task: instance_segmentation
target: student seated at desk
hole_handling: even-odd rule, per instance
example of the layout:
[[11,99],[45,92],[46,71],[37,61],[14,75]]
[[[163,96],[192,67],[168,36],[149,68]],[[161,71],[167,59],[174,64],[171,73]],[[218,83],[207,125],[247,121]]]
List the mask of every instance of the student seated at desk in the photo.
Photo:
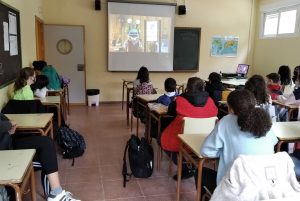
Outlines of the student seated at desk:
[[51,190],[48,196],[47,201],[62,201],[66,200],[71,201],[80,201],[74,198],[73,198],[71,193],[66,191],[62,189],[60,182],[58,171],[58,167],[57,158],[53,141],[49,137],[45,136],[41,136],[26,134],[15,133],[16,128],[17,126],[15,122],[11,121],[4,115],[0,112],[0,140],[3,140],[2,136],[11,136],[11,140],[12,144],[8,144],[7,147],[8,148],[12,147],[14,149],[36,149],[36,153],[35,157],[32,161],[40,162],[42,166],[42,173],[47,175],[50,185]]
[[[139,117],[142,123],[145,123],[146,121],[146,116],[144,111],[142,108],[140,109],[137,108],[138,106],[135,96],[137,95],[148,94],[155,94],[156,92],[149,78],[149,72],[147,68],[143,66],[139,69],[137,77],[133,84],[134,89],[133,100],[132,104],[133,112],[134,116]],[[140,111],[138,115],[136,111]]]
[[[296,66],[294,71],[293,80],[295,84],[295,87],[291,94],[284,94],[280,96],[277,97],[277,100],[285,104],[300,104],[300,66]],[[299,117],[298,119],[300,119]]]
[[146,94],[152,94],[156,93],[155,89],[154,89],[152,84],[149,78],[149,72],[147,68],[143,66],[139,69],[137,77],[133,84],[134,90],[135,95]]
[[[264,79],[261,75],[253,75],[253,76],[249,78],[245,85],[245,89],[249,90],[255,97],[256,99],[256,107],[258,107],[262,108],[268,112],[273,122],[279,121],[278,116],[276,113],[276,109],[275,106],[272,105],[272,100],[267,89],[266,83]],[[283,120],[285,118],[283,112],[282,116]]]
[[21,69],[19,75],[14,84],[13,90],[12,97],[14,100],[32,100],[34,99],[34,95],[32,90],[31,89],[30,85],[32,85],[35,81],[35,73],[34,69],[29,67],[26,67]]
[[204,141],[201,147],[201,154],[206,157],[213,158],[219,158],[218,171],[216,172],[210,169],[206,168],[203,169],[202,178],[202,190],[204,186],[212,193],[217,185],[219,183],[231,166],[233,162],[239,154],[250,155],[270,154],[274,153],[274,146],[277,144],[278,140],[274,133],[270,131],[272,124],[270,117],[266,111],[260,108],[255,108],[256,102],[254,95],[247,90],[235,90],[229,94],[228,99],[229,114],[224,117],[219,121],[214,129]]
[[[179,147],[180,143],[177,135],[181,133],[183,128],[183,117],[205,118],[217,116],[218,110],[213,101],[208,94],[204,89],[204,81],[197,77],[192,77],[188,79],[186,91],[179,96],[169,105],[167,114],[176,118],[162,131],[160,142],[162,149],[172,156],[173,163],[177,164],[177,160],[176,155],[179,151]],[[183,166],[182,177],[187,178],[193,176],[194,171],[186,166]],[[177,174],[172,178],[177,179]]]
[[283,94],[281,90],[282,86],[281,88],[280,82],[280,78],[279,74],[275,73],[271,73],[266,76],[267,78],[267,87],[270,92],[271,98],[272,100],[276,100],[278,95],[282,95]]
[[167,78],[164,83],[164,85],[166,93],[158,98],[157,101],[157,102],[162,104],[166,106],[169,106],[170,103],[175,100],[176,96],[178,96],[178,93],[176,91],[176,80],[172,78]]
[[44,75],[37,75],[36,77],[36,81],[31,86],[32,91],[33,91],[35,96],[39,98],[45,98],[47,94],[48,88],[47,90],[47,86],[49,82],[48,77]]
[[278,73],[280,76],[280,83],[282,87],[282,91],[283,95],[289,95],[293,92],[295,85],[291,77],[291,71],[288,65],[283,65],[279,67]]
[[214,101],[217,106],[218,102],[219,101],[222,99],[222,91],[226,90],[221,81],[221,75],[219,73],[213,72],[209,74],[208,80],[210,81],[206,82],[205,91],[206,91],[210,94],[209,95]]
[[50,90],[57,90],[61,89],[61,81],[59,76],[55,68],[51,65],[46,65],[48,64],[44,61],[40,60],[38,61],[34,61],[32,64],[32,65],[37,73],[38,74],[42,74],[48,77],[49,81],[49,83],[47,87]]

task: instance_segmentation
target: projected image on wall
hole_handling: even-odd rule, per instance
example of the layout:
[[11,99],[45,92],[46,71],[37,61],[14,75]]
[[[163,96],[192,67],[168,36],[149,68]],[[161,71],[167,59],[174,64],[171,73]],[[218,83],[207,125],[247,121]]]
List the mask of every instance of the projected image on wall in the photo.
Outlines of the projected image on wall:
[[109,25],[109,52],[130,52],[153,53],[169,53],[170,49],[170,44],[171,34],[170,36],[171,19],[166,17],[143,16],[129,15],[124,15],[110,14],[109,17],[110,20]]

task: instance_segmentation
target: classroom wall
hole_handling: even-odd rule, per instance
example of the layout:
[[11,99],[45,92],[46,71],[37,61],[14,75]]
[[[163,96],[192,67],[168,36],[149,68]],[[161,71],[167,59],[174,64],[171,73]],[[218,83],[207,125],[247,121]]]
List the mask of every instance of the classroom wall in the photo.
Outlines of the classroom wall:
[[284,65],[289,65],[292,71],[296,65],[300,65],[300,59],[299,55],[300,49],[300,33],[297,37],[283,38],[275,38],[261,39],[259,36],[260,33],[261,15],[259,8],[266,5],[271,4],[278,2],[282,2],[282,0],[260,0],[257,11],[255,41],[255,45],[253,59],[254,72],[262,75],[266,75],[272,72],[278,72],[279,66]]
[[[22,59],[22,64],[25,68],[25,66],[30,66],[33,60],[35,60],[36,56],[35,30],[35,15],[42,19],[41,8],[42,0],[28,0],[24,1],[16,0],[3,0],[1,1],[13,7],[18,10],[19,10],[20,14],[20,19],[21,37]],[[7,95],[8,91],[12,86],[12,84],[8,86],[1,89],[0,90],[0,108],[4,107],[3,106],[7,101]]]
[[[255,12],[255,0],[224,0],[220,1],[200,0],[190,0],[186,2],[187,14],[182,16],[176,15],[175,26],[182,27],[202,27],[202,32],[200,50],[200,57],[199,72],[195,73],[151,73],[150,77],[155,86],[163,90],[163,83],[166,77],[174,77],[178,83],[186,83],[188,77],[197,76],[206,79],[211,71],[234,72],[238,63],[247,63],[252,64],[253,36],[254,30],[252,26],[254,21],[252,13]],[[94,0],[43,0],[43,18],[45,24],[85,25],[85,49],[86,71],[86,84],[87,88],[98,88],[101,90],[100,101],[120,101],[122,92],[122,79],[127,79],[131,80],[136,77],[136,73],[131,73],[107,72],[107,3],[102,0],[101,11],[94,11]],[[228,36],[239,36],[238,56],[233,58],[213,57],[210,56],[211,37],[215,35]],[[166,2],[175,2],[172,0],[159,0]],[[178,0],[177,4],[183,4],[184,1]]]

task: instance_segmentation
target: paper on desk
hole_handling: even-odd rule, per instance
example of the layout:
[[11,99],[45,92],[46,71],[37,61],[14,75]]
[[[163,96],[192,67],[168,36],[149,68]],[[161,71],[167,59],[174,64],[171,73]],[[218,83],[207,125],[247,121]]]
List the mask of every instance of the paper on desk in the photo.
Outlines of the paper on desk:
[[168,109],[166,108],[168,107],[160,103],[148,103],[148,106],[150,110],[164,109]]

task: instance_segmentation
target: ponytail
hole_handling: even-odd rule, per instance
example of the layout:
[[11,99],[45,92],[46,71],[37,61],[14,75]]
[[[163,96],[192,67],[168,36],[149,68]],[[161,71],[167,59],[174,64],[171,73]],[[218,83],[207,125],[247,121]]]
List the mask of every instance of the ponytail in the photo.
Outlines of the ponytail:
[[19,76],[16,80],[14,84],[14,92],[15,92],[27,85],[27,79],[28,81],[29,77],[34,76],[34,71],[33,69],[29,67],[25,67],[20,70]]
[[271,129],[272,123],[270,116],[266,111],[260,108],[250,108],[239,112],[237,121],[239,126],[240,126],[241,131],[249,132],[254,136],[258,138],[261,137],[265,136],[267,132]]

